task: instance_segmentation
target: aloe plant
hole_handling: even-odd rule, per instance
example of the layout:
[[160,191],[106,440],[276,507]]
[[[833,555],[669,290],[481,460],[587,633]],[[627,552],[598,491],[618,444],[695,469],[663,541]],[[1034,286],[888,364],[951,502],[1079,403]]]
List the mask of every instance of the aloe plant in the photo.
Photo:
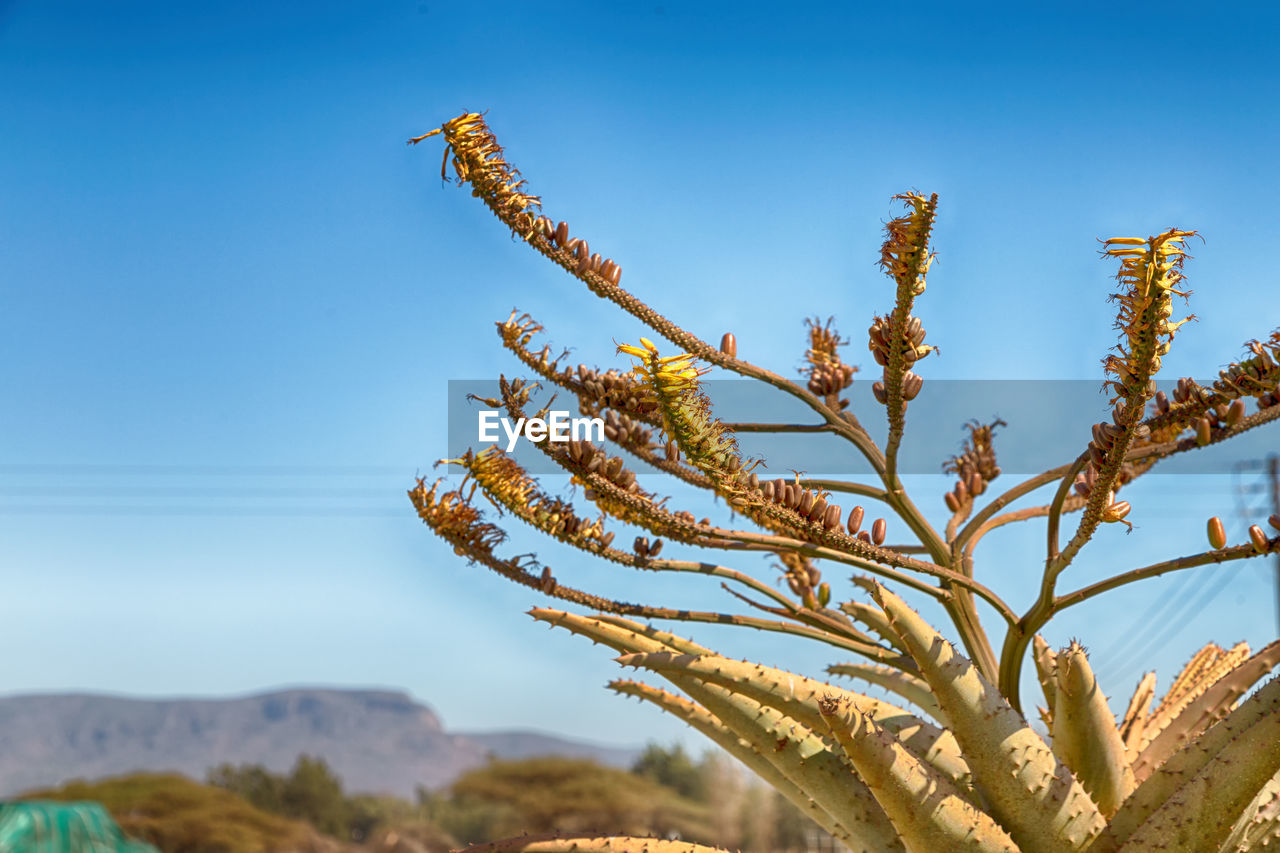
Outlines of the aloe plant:
[[[583,489],[577,497],[552,496],[509,455],[492,447],[447,461],[465,470],[461,483],[419,481],[408,494],[421,518],[469,562],[594,614],[535,608],[533,617],[615,649],[620,664],[665,680],[678,692],[623,678],[609,686],[679,717],[733,755],[852,851],[1245,851],[1280,840],[1280,682],[1272,680],[1241,701],[1280,661],[1280,641],[1259,651],[1206,645],[1177,676],[1154,708],[1156,676],[1145,676],[1119,720],[1112,713],[1081,644],[1053,651],[1037,632],[1057,613],[1121,586],[1170,572],[1280,552],[1280,538],[1254,524],[1245,543],[1228,544],[1220,519],[1208,520],[1209,549],[1148,565],[1064,592],[1058,589],[1075,557],[1104,524],[1128,524],[1132,507],[1116,495],[1163,460],[1238,436],[1280,418],[1280,329],[1255,342],[1208,387],[1183,378],[1170,400],[1153,383],[1178,328],[1173,297],[1181,294],[1190,230],[1103,241],[1103,253],[1117,263],[1119,347],[1102,364],[1113,407],[1111,421],[1095,425],[1076,458],[981,501],[999,472],[994,424],[971,423],[965,449],[944,467],[958,479],[943,500],[951,515],[943,531],[933,528],[902,487],[898,460],[909,402],[923,391],[918,365],[934,351],[912,306],[925,292],[938,199],[913,192],[897,196],[905,211],[887,224],[880,264],[894,286],[893,306],[870,324],[867,346],[881,372],[872,389],[888,423],[888,440],[879,447],[841,396],[856,374],[831,324],[810,323],[806,383],[800,384],[741,358],[732,333],[714,347],[621,288],[621,267],[544,215],[480,114],[469,112],[414,140],[443,136],[446,164],[517,238],[674,345],[668,352],[649,339],[617,347],[628,362],[604,370],[567,364],[531,344],[541,325],[515,313],[497,324],[500,340],[536,379],[503,379],[488,405],[525,418],[538,382],[569,391],[583,414],[605,418],[608,441],[633,459],[715,494],[742,524],[720,527],[643,488],[623,457],[585,440],[534,442]],[[601,560],[648,571],[697,573],[717,578],[749,611],[709,612],[619,601],[566,585],[533,556],[499,556],[506,535],[478,506],[477,489],[500,511]],[[851,689],[752,662],[733,660],[650,623],[664,621],[732,624],[820,641],[856,659],[831,666],[830,674],[854,680]],[[821,432],[845,439],[870,463],[877,483],[791,477],[766,480],[738,448],[737,433],[746,430]],[[1039,595],[1023,614],[977,578],[974,548],[995,527],[1045,518],[1048,537]],[[813,424],[733,425],[717,420],[701,379],[712,368],[755,379],[806,404],[816,417]],[[486,845],[492,851],[695,851],[698,845],[639,838],[521,838]],[[727,564],[662,555],[666,540],[691,549],[778,555],[790,594]],[[1018,687],[1028,657],[1043,688],[1045,739],[1023,717]],[[959,648],[926,622],[897,592],[933,597],[946,611]],[[836,495],[857,499],[901,520],[915,541],[908,546],[885,545],[887,521],[860,505],[845,513]],[[823,569],[855,568],[852,599],[837,605]],[[978,617],[979,598],[1005,623],[998,653]],[[1007,506],[1042,489],[1054,489],[1048,503],[1005,512]],[[642,530],[629,551],[612,543],[623,524]],[[1080,518],[1064,544],[1061,528],[1075,512]],[[893,702],[866,695],[870,686],[887,690]]]

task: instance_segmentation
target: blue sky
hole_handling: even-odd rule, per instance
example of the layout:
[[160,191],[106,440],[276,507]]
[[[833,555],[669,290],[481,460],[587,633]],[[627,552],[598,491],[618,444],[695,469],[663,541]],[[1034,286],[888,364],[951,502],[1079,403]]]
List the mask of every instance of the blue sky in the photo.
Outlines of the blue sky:
[[[776,4],[112,3],[0,3],[0,564],[5,568],[4,620],[7,692],[83,689],[145,695],[224,695],[299,683],[401,687],[435,706],[451,728],[531,727],[607,741],[688,738],[677,724],[599,688],[617,670],[602,650],[535,626],[523,613],[537,598],[460,562],[416,520],[402,492],[445,451],[446,381],[518,373],[492,329],[515,306],[534,315],[583,362],[614,364],[613,342],[641,335],[640,326],[513,241],[467,192],[440,185],[438,139],[410,149],[403,142],[466,110],[482,110],[548,210],[624,265],[624,285],[708,340],[734,329],[743,355],[782,372],[793,370],[804,349],[803,317],[833,314],[865,369],[865,325],[891,304],[891,288],[874,266],[891,195],[913,187],[941,194],[936,266],[918,311],[944,354],[922,365],[926,379],[1100,379],[1099,361],[1113,343],[1110,266],[1098,259],[1096,239],[1189,226],[1205,235],[1187,269],[1199,322],[1184,328],[1163,375],[1211,377],[1250,340],[1280,325],[1277,289],[1277,12],[1260,4],[1206,12],[1202,5],[1011,7],[938,4],[808,5],[780,15]],[[1264,643],[1276,634],[1271,569],[1253,563],[1150,582],[1069,614],[1047,630],[1056,644],[1080,633],[1113,695],[1130,691],[1144,660],[1167,675],[1204,641]],[[1203,549],[1203,519],[1215,513],[1238,525],[1233,480],[1227,476],[1159,477],[1130,491],[1138,531],[1104,530],[1067,581]],[[633,598],[708,607],[728,606],[710,586],[621,574],[517,533],[570,581]],[[981,577],[1025,607],[1035,587],[1044,532],[1036,526],[989,538]],[[733,652],[814,671],[834,658],[823,650],[695,628],[693,635]],[[942,524],[942,478],[918,477],[919,502]]]

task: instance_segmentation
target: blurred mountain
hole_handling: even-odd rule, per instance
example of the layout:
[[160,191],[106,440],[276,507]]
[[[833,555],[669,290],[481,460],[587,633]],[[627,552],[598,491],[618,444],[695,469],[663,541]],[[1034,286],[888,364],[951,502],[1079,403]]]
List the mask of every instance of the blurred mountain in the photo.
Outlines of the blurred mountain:
[[208,769],[221,763],[258,763],[275,772],[287,773],[301,753],[324,758],[350,792],[383,793],[412,798],[416,787],[439,788],[492,756],[513,759],[544,755],[594,759],[613,766],[630,766],[639,750],[597,745],[530,731],[450,734],[434,711],[403,693],[371,690],[293,689],[238,698],[154,700],[86,694],[40,694],[0,697],[0,797],[77,778],[92,779],[136,771],[177,772],[202,781]]

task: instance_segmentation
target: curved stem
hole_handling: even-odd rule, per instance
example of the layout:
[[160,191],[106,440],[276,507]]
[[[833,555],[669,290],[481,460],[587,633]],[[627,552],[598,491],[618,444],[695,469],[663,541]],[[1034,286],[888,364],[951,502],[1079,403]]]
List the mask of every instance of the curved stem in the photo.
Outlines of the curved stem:
[[[965,544],[964,551],[964,559],[967,566],[972,559],[972,555],[979,541],[990,531],[1008,524],[1048,515],[1052,508],[1050,504],[1014,511],[997,516],[991,519],[978,528]],[[1062,505],[1062,512],[1072,512],[1082,508],[1084,504],[1083,499],[1076,496],[1068,496]]]
[[854,482],[817,478],[802,478],[798,481],[801,488],[859,495],[883,502],[888,502],[888,493],[885,489]]
[[960,532],[955,540],[962,548],[969,538],[990,518],[1017,499],[1061,478],[1069,468],[1069,463],[1025,480],[997,497],[976,514]]
[[803,433],[834,432],[830,423],[818,424],[794,424],[772,423],[736,422],[724,422],[723,426],[733,432],[752,433]]
[[1280,537],[1271,542],[1266,552],[1257,552],[1251,544],[1236,546],[1173,559],[1126,572],[1057,597],[1054,602],[1054,612],[1056,613],[1108,591],[1130,583],[1158,576],[1169,572],[1206,565],[1256,557],[1272,553],[1280,553]]

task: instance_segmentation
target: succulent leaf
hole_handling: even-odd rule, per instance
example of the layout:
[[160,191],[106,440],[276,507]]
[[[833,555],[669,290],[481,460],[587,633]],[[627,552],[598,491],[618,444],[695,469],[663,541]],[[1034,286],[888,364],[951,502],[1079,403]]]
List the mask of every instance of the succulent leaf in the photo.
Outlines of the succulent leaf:
[[1083,647],[1074,642],[1056,656],[1055,676],[1056,694],[1052,722],[1053,751],[1071,770],[1091,796],[1104,816],[1112,816],[1136,785],[1126,750],[1105,697],[1097,683]]
[[[1280,767],[1273,767],[1270,773],[1264,771],[1268,762],[1280,765],[1280,751],[1274,734],[1267,739],[1259,739],[1280,723],[1280,679],[1273,679],[1253,696],[1191,743],[1177,751],[1155,772],[1139,785],[1112,818],[1106,829],[1089,849],[1090,853],[1111,853],[1122,848],[1163,809],[1173,802],[1187,803],[1187,792],[1203,791],[1203,785],[1194,785],[1198,779],[1230,779],[1236,771],[1249,775],[1249,765],[1258,761],[1264,765],[1262,769],[1252,771],[1257,783],[1245,782],[1247,796],[1236,793],[1241,798],[1234,812],[1228,814],[1230,803],[1221,804],[1219,813],[1204,813],[1214,823],[1225,822],[1224,836],[1236,819]],[[1198,847],[1172,847],[1168,849],[1211,850],[1214,844]],[[1164,812],[1166,819],[1177,819],[1178,811]],[[1199,811],[1194,810],[1185,814],[1188,824]]]
[[620,627],[638,634],[676,651],[687,654],[715,654],[712,650],[702,646],[688,639],[667,631],[662,630],[649,625],[634,622],[625,618],[611,614],[597,614],[594,619]]
[[1044,639],[1037,633],[1033,638],[1033,659],[1035,664],[1037,677],[1045,698],[1049,721],[1051,722],[1057,694],[1055,666],[1056,662],[1056,654]]
[[[1267,708],[1260,714],[1252,707],[1256,721],[1237,735],[1210,739],[1214,742],[1226,740],[1192,776],[1182,774],[1183,783],[1115,850],[1119,853],[1167,850],[1205,851],[1217,849],[1229,835],[1234,825],[1280,768],[1280,691],[1265,690],[1254,697]],[[1207,737],[1187,749],[1195,750]],[[1239,710],[1256,703],[1252,700]]]
[[1219,678],[1249,657],[1249,649],[1246,643],[1239,643],[1229,651],[1214,643],[1209,643],[1196,652],[1175,678],[1159,704],[1146,721],[1142,738],[1138,744],[1138,752],[1144,750],[1185,708]]
[[1083,850],[1105,824],[1097,807],[1067,768],[979,671],[900,598],[877,584],[872,592],[909,648],[923,678],[928,681],[952,726],[952,730],[971,769],[975,786],[984,796],[994,816],[1022,849],[1049,852]]
[[[811,730],[782,713],[724,689],[678,673],[663,673],[665,677],[700,704],[810,797],[837,822],[851,832],[851,849],[877,853],[896,853],[904,849],[894,834],[892,826],[864,784],[849,777],[839,758]],[[623,652],[671,652],[670,648],[632,629],[567,612],[537,609],[530,611],[535,618],[588,637]]]
[[866,626],[894,647],[906,654],[906,649],[900,637],[890,628],[882,610],[872,604],[854,600],[840,603],[840,609],[847,615]]
[[726,853],[720,849],[692,843],[651,838],[622,836],[600,837],[521,836],[487,843],[472,845],[462,849],[457,853]]
[[902,697],[922,710],[943,726],[947,725],[945,716],[928,685],[925,681],[911,674],[892,667],[872,664],[849,663],[831,665],[826,669],[829,674],[861,679],[879,686]]
[[1247,853],[1254,850],[1260,850],[1276,841],[1280,841],[1280,774],[1272,777],[1255,797],[1245,812],[1232,828],[1231,832],[1219,848],[1219,853]]
[[641,667],[667,675],[674,673],[683,674],[725,689],[777,710],[816,732],[823,733],[827,727],[819,708],[820,699],[831,697],[843,699],[877,721],[880,726],[902,741],[904,747],[935,767],[945,776],[957,784],[967,785],[969,770],[952,735],[889,703],[788,672],[752,663],[719,657],[652,653],[623,656],[619,661],[622,665]]
[[813,801],[809,795],[784,775],[758,752],[704,708],[689,700],[662,689],[631,680],[615,680],[607,686],[624,695],[630,695],[653,704],[682,720],[715,742],[776,790],[825,830],[852,849],[856,840],[849,831]]
[[853,704],[833,697],[821,700],[820,709],[832,735],[857,773],[866,783],[900,834],[907,848],[913,851],[971,851],[975,853],[1017,853],[1018,849],[1009,836],[990,816],[970,803],[945,776],[904,748],[900,741],[882,728]]
[[1253,656],[1213,681],[1198,694],[1142,751],[1133,762],[1134,772],[1140,781],[1148,776],[1180,747],[1203,732],[1230,711],[1239,698],[1270,672],[1280,661],[1280,639],[1268,645]]
[[1128,749],[1135,752],[1144,732],[1156,686],[1156,673],[1152,671],[1144,675],[1132,695],[1120,726],[1120,734]]

